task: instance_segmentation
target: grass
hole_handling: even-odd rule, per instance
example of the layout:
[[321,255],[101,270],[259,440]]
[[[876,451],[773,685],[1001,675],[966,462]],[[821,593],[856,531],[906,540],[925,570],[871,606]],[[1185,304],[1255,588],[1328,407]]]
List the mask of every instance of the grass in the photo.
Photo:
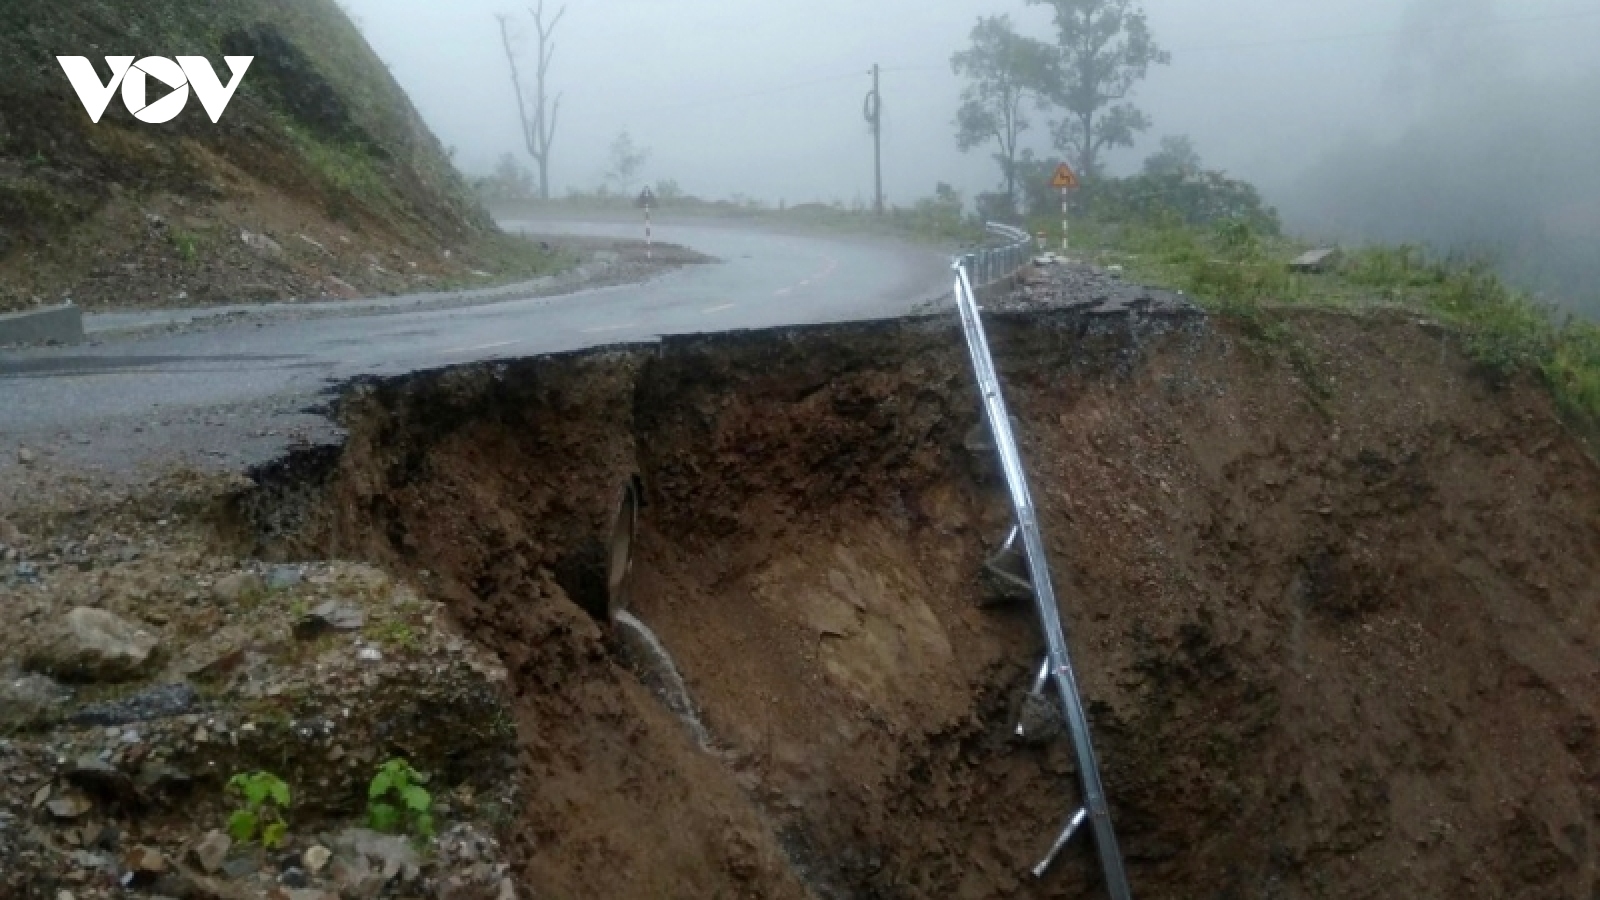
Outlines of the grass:
[[[1134,280],[1184,291],[1209,310],[1240,324],[1248,338],[1282,348],[1313,394],[1325,403],[1332,395],[1316,376],[1315,359],[1275,312],[1296,308],[1359,311],[1382,309],[1404,310],[1451,327],[1475,365],[1497,385],[1522,373],[1533,373],[1542,380],[1571,424],[1593,446],[1600,437],[1600,325],[1566,316],[1511,286],[1479,262],[1437,259],[1412,246],[1371,246],[1350,251],[1336,271],[1325,275],[1291,275],[1286,263],[1308,247],[1283,236],[1261,233],[1237,222],[1206,228],[1158,222],[1154,224],[1087,223],[1073,226],[1073,251],[1103,264],[1120,264]],[[1059,227],[1041,222],[1039,229],[1059,234]]]
[[179,228],[172,228],[168,234],[168,238],[173,247],[183,261],[191,265],[198,261],[199,257],[198,245],[199,239],[195,233]]

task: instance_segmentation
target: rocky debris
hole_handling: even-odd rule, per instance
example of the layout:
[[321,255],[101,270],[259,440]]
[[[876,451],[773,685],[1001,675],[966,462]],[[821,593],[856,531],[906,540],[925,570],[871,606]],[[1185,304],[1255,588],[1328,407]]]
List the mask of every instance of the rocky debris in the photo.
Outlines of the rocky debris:
[[304,578],[304,572],[301,568],[296,566],[281,565],[272,567],[267,571],[265,579],[267,587],[270,591],[277,592],[290,590],[301,583]]
[[[66,769],[65,776],[70,782],[96,796],[107,798],[126,806],[141,803],[141,795],[133,777],[111,762],[96,755],[82,754]],[[131,743],[123,740],[127,733],[122,733],[118,735],[118,743]]]
[[1197,313],[1198,309],[1180,293],[1127,283],[1119,274],[1093,265],[1058,261],[1053,265],[1034,270],[1021,289],[993,303],[994,309],[1018,309],[1060,308],[1082,311],[1087,314],[1116,316],[1137,313],[1151,315],[1180,315]]
[[[1058,703],[1050,693],[1028,693],[1024,697],[1018,718],[1019,726],[1018,738],[1029,745],[1049,745],[1064,739],[1068,734],[1063,716]],[[1054,689],[1047,686],[1047,690]]]
[[17,462],[24,466],[32,466],[37,460],[37,456],[36,452],[26,447],[22,447],[17,450],[16,455]]
[[318,875],[324,870],[331,859],[332,854],[329,849],[320,845],[313,845],[305,850],[301,858],[306,870],[313,875]]
[[[0,527],[0,587],[13,628],[0,636],[0,735],[0,806],[0,897],[53,898],[59,884],[83,900],[129,895],[189,900],[339,900],[338,869],[359,895],[432,900],[450,877],[490,898],[507,871],[497,846],[479,843],[474,863],[449,863],[405,837],[371,836],[341,845],[333,838],[341,827],[365,822],[366,789],[376,766],[393,753],[434,775],[435,817],[445,831],[474,816],[515,807],[515,731],[502,687],[506,671],[493,655],[442,628],[442,609],[375,568],[347,563],[269,564],[220,556],[204,534],[170,505],[139,503],[114,513],[64,520],[91,524],[73,534],[21,507],[4,521],[29,528],[31,539]],[[231,774],[263,770],[285,779],[296,793],[287,845],[276,853],[238,846],[220,827],[234,803],[220,795]],[[306,641],[286,640],[302,618],[316,618],[320,634]],[[18,561],[25,563],[29,590],[6,593]]]
[[228,575],[218,580],[212,587],[212,595],[219,603],[232,604],[257,599],[267,593],[267,584],[258,574],[247,572],[240,572]]
[[168,871],[168,861],[161,851],[145,846],[135,846],[128,851],[123,858],[123,864],[126,870],[132,877],[134,883],[153,881]]
[[341,852],[336,860],[349,864],[344,873],[360,878],[366,873],[378,873],[384,884],[398,877],[404,882],[415,881],[421,872],[421,859],[416,849],[408,839],[402,836],[383,834],[363,828],[351,828],[340,833],[333,840],[334,848]]
[[189,851],[195,862],[207,874],[215,874],[221,869],[232,846],[232,839],[226,834],[217,830],[208,831]]
[[332,600],[323,603],[294,624],[294,634],[301,639],[310,639],[328,631],[359,631],[365,626],[366,618],[360,607]]
[[27,669],[72,681],[85,682],[123,682],[148,675],[160,661],[158,637],[105,610],[77,606],[42,636],[27,658]]
[[0,679],[0,731],[28,729],[48,725],[59,720],[72,697],[72,691],[44,675],[30,674],[14,674]]
[[[985,312],[1014,312],[1058,309],[1075,311],[1093,317],[1184,317],[1201,315],[1200,310],[1181,293],[1124,282],[1120,271],[1072,261],[1051,254],[1037,259],[1020,272],[1015,284],[1006,289],[1000,286],[983,293],[980,304]],[[942,299],[929,304],[929,311],[947,310],[953,301]]]
[[51,815],[58,819],[67,820],[76,820],[88,814],[93,808],[93,803],[87,795],[80,791],[70,789],[57,792],[46,801],[44,805]]
[[147,689],[120,700],[87,706],[71,714],[68,719],[71,724],[109,726],[130,724],[183,715],[195,709],[199,703],[199,695],[191,685],[180,682]]
[[267,235],[247,230],[241,228],[240,235],[241,242],[251,249],[264,256],[277,257],[283,255],[283,248],[279,243]]

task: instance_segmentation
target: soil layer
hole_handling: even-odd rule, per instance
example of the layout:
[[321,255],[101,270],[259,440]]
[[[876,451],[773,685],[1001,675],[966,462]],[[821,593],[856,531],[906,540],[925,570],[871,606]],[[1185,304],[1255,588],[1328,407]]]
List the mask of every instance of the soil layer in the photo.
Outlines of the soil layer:
[[[334,458],[286,460],[241,504],[267,554],[366,559],[417,582],[506,663],[517,712],[525,802],[516,825],[517,876],[534,897],[1101,897],[1092,852],[1080,841],[1043,880],[1026,875],[1077,803],[1070,749],[1014,742],[1014,716],[1043,648],[1029,608],[991,605],[976,574],[1010,521],[1004,492],[975,433],[979,407],[957,328],[942,320],[670,340],[660,347],[471,367],[361,385],[342,404],[351,440]],[[1060,312],[994,318],[993,343],[1019,429],[1135,893],[1141,897],[1588,897],[1600,888],[1596,641],[1600,602],[1600,474],[1535,384],[1492,385],[1472,372],[1449,334],[1407,318],[1294,315],[1281,328],[1240,330],[1185,314],[1130,320]],[[621,488],[637,474],[646,499],[627,599],[673,653],[714,741],[707,753],[622,663],[621,643],[603,622],[605,545]]]

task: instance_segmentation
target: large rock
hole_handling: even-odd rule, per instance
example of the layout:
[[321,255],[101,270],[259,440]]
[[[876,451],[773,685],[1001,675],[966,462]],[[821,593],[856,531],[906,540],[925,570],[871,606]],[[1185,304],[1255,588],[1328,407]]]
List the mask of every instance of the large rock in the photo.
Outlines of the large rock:
[[26,665],[29,670],[79,682],[116,682],[138,679],[151,673],[160,662],[158,638],[150,632],[128,622],[105,610],[81,607],[74,609],[42,635],[27,657]]

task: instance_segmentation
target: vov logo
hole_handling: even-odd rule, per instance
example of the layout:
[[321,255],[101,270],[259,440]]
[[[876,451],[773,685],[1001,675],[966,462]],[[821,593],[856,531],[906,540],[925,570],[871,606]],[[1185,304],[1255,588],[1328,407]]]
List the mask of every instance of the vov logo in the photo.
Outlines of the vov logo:
[[[138,120],[150,124],[167,123],[177,117],[186,107],[192,87],[213,123],[217,123],[231,101],[254,57],[238,56],[224,57],[232,73],[232,81],[224,86],[206,57],[182,56],[176,58],[148,57],[136,61],[134,56],[111,56],[105,58],[112,74],[110,83],[102,83],[91,61],[83,56],[59,56],[58,60],[93,122],[98,124],[119,86],[125,106]],[[150,102],[149,82],[153,79],[171,90],[164,96]]]

